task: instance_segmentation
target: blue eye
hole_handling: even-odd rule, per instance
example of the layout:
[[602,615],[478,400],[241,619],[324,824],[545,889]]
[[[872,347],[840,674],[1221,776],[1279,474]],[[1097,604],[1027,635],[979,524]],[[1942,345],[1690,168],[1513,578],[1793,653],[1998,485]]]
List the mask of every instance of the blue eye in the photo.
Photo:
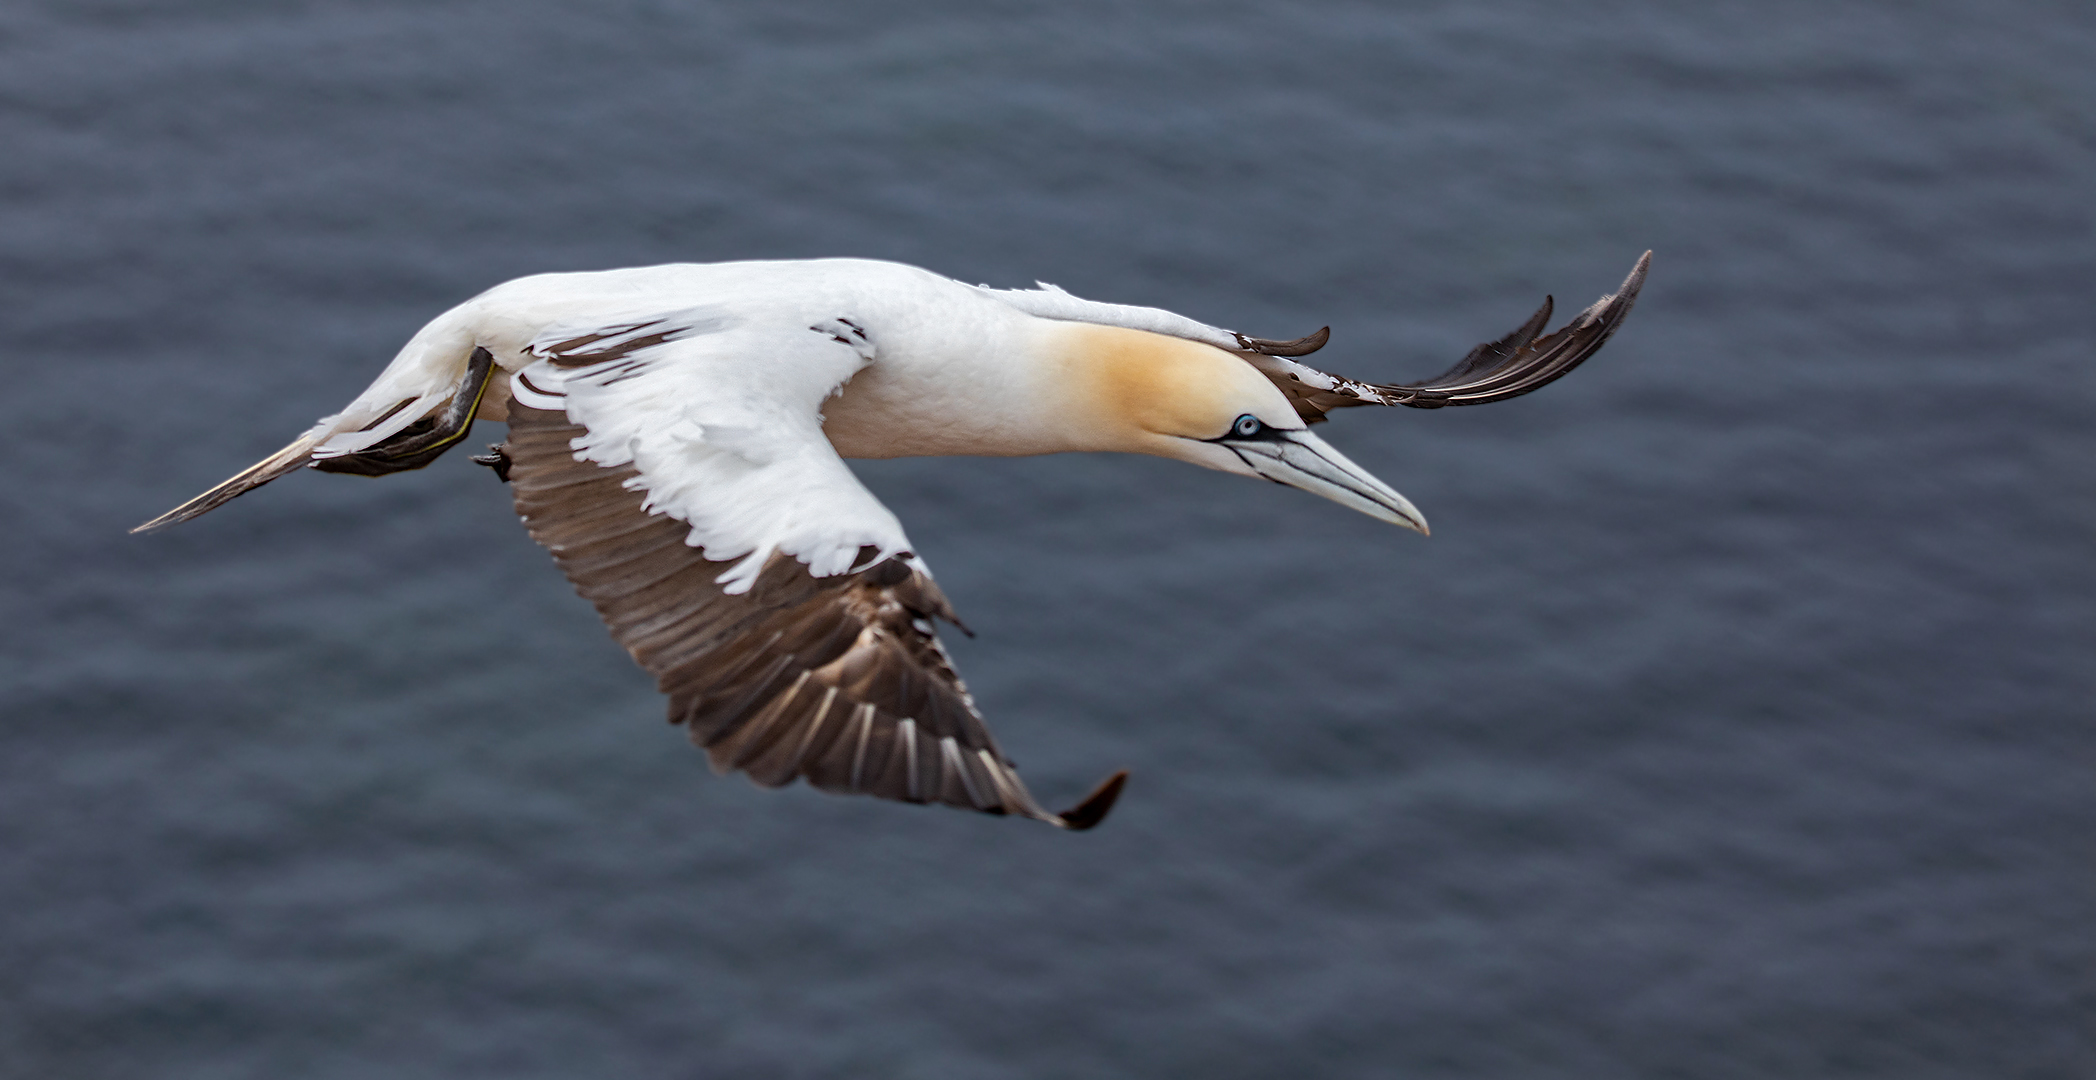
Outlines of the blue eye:
[[1241,438],[1248,438],[1256,436],[1264,429],[1264,425],[1257,418],[1250,414],[1245,414],[1237,418],[1233,425],[1233,434]]

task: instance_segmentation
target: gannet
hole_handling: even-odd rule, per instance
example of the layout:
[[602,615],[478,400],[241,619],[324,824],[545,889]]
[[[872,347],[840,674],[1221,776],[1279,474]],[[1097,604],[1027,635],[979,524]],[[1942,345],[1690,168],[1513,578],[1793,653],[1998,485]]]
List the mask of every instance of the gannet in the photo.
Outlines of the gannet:
[[1502,401],[1551,383],[1597,351],[1629,313],[1649,265],[1648,251],[1619,288],[1549,335],[1550,299],[1514,333],[1480,346],[1439,378],[1390,386],[1329,375],[1297,360],[1326,344],[1329,327],[1291,342],[1254,338],[1155,308],[1091,302],[1044,283],[1022,291],[968,285],[913,266],[859,259],[688,264],[530,276],[499,285],[440,315],[417,333],[367,389],[276,453],[134,531],[145,532],[188,520],[299,468],[374,476],[423,467],[465,439],[475,418],[508,423],[507,439],[476,458],[508,482],[522,522],[668,699],[668,714],[722,773],[739,769],[761,786],[783,786],[800,777],[821,790],[1019,815],[1077,831],[1096,825],[1114,805],[1128,774],[1119,771],[1062,814],[1039,805],[991,734],[935,630],[934,619],[968,632],[894,515],[859,482],[842,459],[1109,451],[1149,454],[1296,487],[1424,535],[1427,521],[1407,499],[1310,432],[1332,409],[1368,405],[1432,408]]

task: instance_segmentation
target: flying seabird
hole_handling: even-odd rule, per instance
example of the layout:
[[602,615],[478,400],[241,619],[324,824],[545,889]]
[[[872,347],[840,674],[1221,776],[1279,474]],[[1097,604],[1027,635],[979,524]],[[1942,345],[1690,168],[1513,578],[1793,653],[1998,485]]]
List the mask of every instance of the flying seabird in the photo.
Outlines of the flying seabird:
[[821,790],[1017,814],[1078,831],[1099,823],[1120,793],[1124,771],[1059,815],[1038,804],[992,736],[934,629],[935,618],[968,632],[893,515],[856,478],[842,459],[1106,451],[1145,453],[1297,487],[1424,535],[1428,525],[1412,503],[1309,431],[1334,409],[1371,404],[1433,408],[1507,400],[1556,380],[1602,347],[1630,310],[1647,271],[1649,251],[1617,290],[1547,336],[1551,300],[1507,337],[1478,346],[1444,375],[1418,384],[1374,384],[1331,375],[1298,361],[1326,344],[1329,328],[1290,342],[1252,338],[1154,308],[1091,302],[1044,283],[1029,291],[970,286],[912,266],[858,259],[690,264],[531,276],[499,285],[437,317],[412,338],[370,387],[281,450],[133,532],[182,523],[300,467],[373,476],[423,467],[465,439],[475,418],[508,422],[508,439],[475,458],[509,482],[522,522],[668,698],[668,719],[708,752],[712,766],[776,787],[802,777]]

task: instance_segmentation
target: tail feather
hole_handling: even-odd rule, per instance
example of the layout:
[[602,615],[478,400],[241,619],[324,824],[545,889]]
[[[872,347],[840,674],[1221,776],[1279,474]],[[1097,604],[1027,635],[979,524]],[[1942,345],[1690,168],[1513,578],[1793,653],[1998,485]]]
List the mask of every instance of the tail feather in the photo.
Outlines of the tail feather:
[[131,530],[133,534],[151,532],[195,518],[246,492],[306,466],[310,460],[312,450],[328,433],[327,427],[319,427],[307,433],[289,445],[200,495],[161,515]]
[[329,458],[353,454],[386,442],[452,399],[476,347],[482,299],[476,297],[432,320],[405,345],[379,377],[340,412],[323,419],[293,443],[184,504],[131,530],[135,533],[151,532],[200,516],[242,494],[309,464],[323,445]]

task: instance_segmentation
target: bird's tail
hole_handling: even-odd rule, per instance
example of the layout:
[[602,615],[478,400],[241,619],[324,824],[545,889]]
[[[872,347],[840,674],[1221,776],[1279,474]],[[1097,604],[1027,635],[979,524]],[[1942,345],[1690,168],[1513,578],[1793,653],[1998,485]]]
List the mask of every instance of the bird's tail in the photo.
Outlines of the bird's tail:
[[423,466],[461,439],[495,370],[490,355],[475,345],[469,307],[463,305],[433,321],[414,337],[376,381],[341,412],[323,419],[289,445],[193,499],[131,530],[134,534],[155,531],[201,515],[250,490],[311,464],[333,471],[375,475]]
[[317,426],[277,452],[181,505],[131,530],[133,534],[155,531],[199,516],[246,492],[303,467],[309,462],[312,449],[329,434],[327,426]]

